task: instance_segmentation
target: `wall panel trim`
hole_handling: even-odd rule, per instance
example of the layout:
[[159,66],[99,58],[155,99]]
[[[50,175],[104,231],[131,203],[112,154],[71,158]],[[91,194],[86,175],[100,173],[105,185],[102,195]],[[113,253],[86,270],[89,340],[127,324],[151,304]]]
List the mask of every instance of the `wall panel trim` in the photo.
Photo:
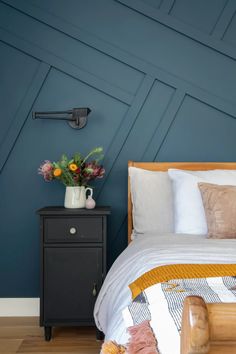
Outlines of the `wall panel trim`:
[[175,2],[175,0],[163,0],[159,9],[163,12],[167,14],[169,14],[169,13],[171,10]]
[[0,40],[5,43],[19,50],[24,53],[42,61],[49,64],[50,66],[55,67],[59,70],[71,76],[104,93],[129,105],[133,99],[134,95],[121,89],[117,86],[113,85],[106,81],[68,62],[63,58],[59,57],[55,54],[53,52],[49,52],[43,48],[41,48],[35,43],[31,43],[23,38],[18,34],[10,32],[6,29],[0,28]]
[[[182,79],[158,67],[144,61],[129,53],[123,51],[92,35],[87,34],[86,32],[59,19],[39,9],[23,0],[16,3],[12,0],[1,0],[0,2],[6,3],[9,7],[8,3],[15,4],[11,6],[32,17],[36,14],[38,20],[48,26],[49,21],[52,28],[58,29],[64,33],[97,50],[112,57],[117,60],[137,70],[155,78],[160,81],[173,87],[184,91],[188,94],[210,104],[217,109],[224,110],[228,115],[236,116],[236,104],[220,97],[217,97],[204,89],[195,85],[195,84]],[[4,40],[20,50],[24,49],[27,53],[46,62],[69,75],[125,103],[130,105],[133,100],[134,96],[106,82],[101,80],[93,75],[80,69],[53,55],[36,46],[33,43],[29,45],[27,41],[20,39],[15,35],[0,29],[0,40]],[[131,4],[140,2],[142,6],[147,6],[153,10],[153,8],[139,0],[115,0],[118,2]],[[187,26],[188,30],[192,27]]]
[[49,64],[41,63],[32,81],[30,86],[29,86],[25,96],[22,101],[18,109],[11,125],[9,129],[7,134],[3,140],[0,151],[0,172],[1,172],[10,154],[11,150],[12,150],[23,127],[28,117],[32,107],[46,79],[50,69]]
[[[88,73],[83,71],[78,68],[51,54],[46,52],[35,45],[31,44],[15,35],[5,30],[0,28],[0,40],[5,43],[37,59],[40,59],[54,66],[59,70],[70,76],[80,80],[106,94],[117,99],[126,104],[130,105],[134,98],[134,96],[99,79]],[[217,109],[224,110],[228,115],[236,116],[236,104],[232,102],[216,96],[205,90],[191,83],[181,79],[157,67],[143,63],[137,67],[134,62],[133,67],[143,72],[147,72],[150,77],[156,78],[160,81],[173,87],[183,90],[188,94],[211,105]],[[132,66],[130,62],[131,58],[129,58],[128,62],[124,60],[123,62],[130,66]]]
[[[185,91],[186,93],[195,97],[205,102],[210,102],[217,109],[224,109],[229,115],[235,115],[236,111],[236,104],[216,96],[190,82],[184,80],[158,67],[144,61],[128,53],[118,49],[95,37],[87,34],[82,30],[71,25],[56,17],[46,13],[23,0],[16,3],[12,0],[1,0],[0,2],[14,4],[10,6],[23,12],[37,19],[39,18],[47,26],[49,21],[52,28],[58,29],[64,33],[101,52],[108,55],[121,62],[135,69],[154,77],[168,85]],[[53,55],[49,56],[48,53],[33,44],[29,46],[27,41],[22,42],[18,37],[10,37],[5,34],[6,38],[6,43],[10,43],[20,49],[25,48],[26,52],[35,57],[45,61],[52,65],[56,66],[60,70],[73,77],[117,99],[126,104],[131,104],[134,97],[130,94],[99,79],[93,75],[78,68]],[[142,8],[147,6],[153,10],[153,8],[139,0],[114,0],[123,4],[131,4],[139,3]],[[4,35],[1,35],[1,28],[0,30],[0,39],[4,40]],[[192,28],[191,26],[187,26],[187,31]],[[220,102],[220,107],[217,106]],[[204,36],[208,38],[209,36]],[[235,56],[236,58],[236,49]]]
[[220,40],[223,38],[226,31],[229,25],[230,24],[236,10],[236,1],[234,0],[228,0],[228,1],[225,7],[224,8],[222,13],[213,30],[211,34],[212,34],[213,37]]
[[130,107],[122,121],[119,129],[111,145],[108,149],[106,155],[109,156],[108,162],[105,157],[104,163],[106,166],[106,179],[102,179],[100,182],[98,198],[102,191],[104,185],[109,176],[116,161],[135,123],[139,113],[141,110],[150,92],[155,81],[154,78],[147,75],[144,79]]
[[[160,10],[157,9],[148,4],[146,4],[141,0],[114,0],[117,2],[153,20],[186,36],[231,58],[236,59],[236,48],[224,42],[217,36],[211,36],[203,33],[195,28],[176,19],[168,15],[175,1],[170,0],[164,1],[161,5]],[[14,0],[0,0],[1,2],[18,10],[54,28],[59,29],[64,33],[69,35],[83,42],[83,38],[87,37],[94,42],[100,43],[100,48],[102,48],[101,44],[113,48],[110,52],[110,56],[114,56],[111,54],[118,49],[112,45],[112,44],[97,38],[84,30],[76,26],[76,27],[48,13],[33,5],[28,3],[24,0],[17,2]],[[223,16],[222,23],[219,20],[219,28],[227,21],[228,15],[235,5],[235,0],[231,0]],[[89,44],[86,40],[84,43]]]
[[171,99],[169,105],[168,105],[164,114],[165,119],[161,119],[159,126],[157,128],[154,133],[146,150],[143,155],[142,160],[145,161],[155,161],[156,158],[161,147],[164,142],[167,135],[171,127],[183,102],[186,95],[184,91],[177,89],[179,90],[176,90]]
[[218,52],[233,59],[236,59],[236,48],[212,36],[206,35],[200,31],[176,19],[171,16],[161,13],[161,11],[147,4],[140,0],[116,0],[116,1],[133,10],[153,20],[186,36],[187,37],[196,41],[203,45],[213,49]]

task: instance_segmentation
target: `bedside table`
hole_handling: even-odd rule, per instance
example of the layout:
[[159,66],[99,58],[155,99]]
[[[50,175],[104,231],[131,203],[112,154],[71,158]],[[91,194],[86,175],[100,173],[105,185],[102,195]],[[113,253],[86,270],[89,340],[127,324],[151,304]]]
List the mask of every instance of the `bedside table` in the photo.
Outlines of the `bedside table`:
[[110,207],[97,207],[91,210],[85,209],[67,209],[63,207],[47,207],[36,211],[40,216],[41,244],[41,282],[40,305],[40,326],[44,326],[45,332],[45,340],[51,340],[52,326],[65,326],[94,325],[93,312],[95,300],[106,274],[106,249],[107,227],[107,217],[110,213]]

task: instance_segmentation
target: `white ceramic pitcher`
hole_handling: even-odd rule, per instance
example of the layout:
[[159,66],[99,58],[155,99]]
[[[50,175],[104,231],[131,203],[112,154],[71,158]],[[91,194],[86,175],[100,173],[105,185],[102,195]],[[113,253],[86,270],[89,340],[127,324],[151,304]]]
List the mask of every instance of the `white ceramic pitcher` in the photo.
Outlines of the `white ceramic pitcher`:
[[90,190],[90,193],[92,193],[92,188],[86,188],[83,186],[67,186],[66,188],[65,195],[65,199],[64,204],[65,208],[85,208],[86,200],[86,194],[87,190]]

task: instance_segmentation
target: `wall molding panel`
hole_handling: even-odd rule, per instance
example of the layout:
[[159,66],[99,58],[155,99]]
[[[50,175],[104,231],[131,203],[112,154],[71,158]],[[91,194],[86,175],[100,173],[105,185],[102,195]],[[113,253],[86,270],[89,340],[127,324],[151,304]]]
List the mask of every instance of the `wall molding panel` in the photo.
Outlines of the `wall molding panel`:
[[225,7],[224,8],[219,19],[216,24],[211,34],[214,38],[216,38],[220,40],[222,40],[227,29],[232,19],[234,14],[236,11],[236,4],[234,0],[228,0]]
[[[71,64],[59,59],[56,55],[54,56],[41,49],[40,50],[33,44],[29,45],[27,41],[21,40],[15,35],[13,35],[6,31],[0,29],[0,40],[15,47],[16,48],[34,57],[45,61],[51,65],[68,74],[112,96],[127,104],[131,103],[134,96],[123,91],[116,87],[110,85],[106,82],[100,80],[92,74],[85,72]],[[236,103],[226,101],[220,97],[216,97],[209,92],[192,84],[178,78],[158,68],[154,68],[151,72],[151,76],[155,77],[159,80],[165,82],[174,87],[184,90],[188,94],[192,95],[206,102],[212,101],[212,105],[220,105],[219,109],[226,110],[228,114],[235,115],[236,109]],[[128,62],[127,65],[131,66]]]
[[155,161],[158,153],[161,148],[162,145],[166,136],[167,136],[172,124],[173,123],[180,108],[184,100],[185,96],[185,92],[184,92],[180,90],[176,90],[163,115],[163,119],[161,119],[160,123],[153,135],[152,139],[150,141],[149,145],[146,150],[141,160],[147,161],[152,160],[150,161]]
[[[117,60],[134,69],[154,77],[161,81],[165,82],[174,87],[184,90],[191,95],[201,95],[200,99],[204,99],[203,96],[208,95],[207,101],[211,99],[214,101],[214,94],[193,82],[187,81],[160,68],[152,65],[151,63],[147,63],[135,57],[131,54],[127,56],[127,53],[121,50],[117,53],[115,53],[116,48],[111,46],[108,49],[105,42],[101,40],[97,43],[97,39],[95,36],[89,35],[89,40],[83,30],[78,28],[79,37],[77,39],[88,46],[97,50],[100,46],[103,53],[109,56],[113,53],[113,58],[117,54]],[[118,87],[109,87],[107,82],[101,82],[98,77],[96,77],[87,71],[82,70],[77,66],[71,65],[64,57],[60,62],[56,53],[53,56],[49,57],[46,48],[40,48],[40,53],[38,50],[38,44],[31,43],[31,46],[27,45],[26,49],[27,53],[33,56],[38,57],[61,70],[95,87],[100,89],[104,86],[103,91],[110,94],[114,89],[112,96],[128,104],[132,101],[133,96],[127,93],[122,90],[118,91]],[[14,8],[19,9],[23,12],[33,17],[34,10],[36,14],[45,25],[51,27],[54,23],[56,21],[55,27],[52,28],[58,29],[67,35],[73,38],[73,34],[63,26],[69,26],[68,23],[60,22],[55,16],[46,14],[45,20],[43,17],[43,11],[29,4],[24,0],[20,2],[15,2],[15,0],[0,1],[0,2],[15,4]],[[17,46],[17,37],[13,41],[13,45],[16,45],[18,48],[23,47],[21,43]],[[229,103],[229,111],[236,105],[234,100],[233,102]],[[26,46],[28,42],[26,38],[24,39]],[[130,2],[131,0],[122,0],[120,1]],[[132,0],[134,1],[139,1],[143,4],[142,0]],[[4,41],[4,34],[0,39]],[[225,103],[227,107],[227,99]],[[223,100],[220,96],[219,99]],[[114,0],[119,2],[119,0]]]
[[[128,136],[131,131],[146,100],[153,85],[155,80],[151,77],[147,75],[144,79],[131,105],[128,110],[123,122],[120,126],[119,130],[118,130],[114,140],[109,148],[107,155],[110,158],[105,158],[104,162],[106,166],[106,175],[108,179],[110,174],[110,173],[118,157],[121,150],[125,143],[128,138]],[[101,180],[99,192],[98,199],[102,191],[103,186],[106,180]]]
[[[160,23],[167,27],[169,27],[178,32],[216,50],[217,50],[223,54],[236,59],[236,49],[226,44],[222,43],[221,39],[228,25],[232,18],[233,14],[236,10],[236,5],[234,0],[229,0],[223,10],[219,19],[215,25],[213,36],[205,35],[200,31],[189,25],[169,16],[169,14],[176,0],[163,0],[159,9],[155,8],[142,0],[115,0],[115,1],[136,11],[147,17]],[[82,40],[80,36],[81,28],[76,31],[75,26],[71,26],[70,24],[63,22],[62,18],[60,19],[49,13],[44,12],[40,8],[26,2],[26,0],[21,0],[21,2],[17,2],[14,0],[1,0],[1,2],[10,5],[14,8],[18,9],[23,12],[28,14],[45,23],[63,31],[64,32],[76,37],[77,39]],[[220,36],[216,34],[218,32],[222,32]],[[86,36],[90,37],[89,32]],[[91,41],[95,41],[93,37]],[[86,35],[84,32],[82,36]]]
[[[112,211],[108,227],[108,256],[110,265],[126,245],[127,207],[127,160],[166,161],[224,161],[235,160],[236,150],[234,139],[236,132],[236,49],[234,42],[236,0],[144,0],[101,0],[71,1],[69,7],[67,0],[0,0],[0,48],[4,55],[0,55],[0,103],[4,110],[0,118],[4,128],[0,136],[0,209],[2,217],[0,237],[1,244],[0,259],[0,269],[6,270],[0,274],[0,282],[7,285],[0,290],[3,303],[5,298],[39,298],[39,225],[35,210],[46,205],[59,205],[63,203],[64,188],[56,183],[46,183],[36,174],[40,162],[47,159],[57,160],[64,151],[68,155],[78,151],[85,153],[93,147],[103,145],[105,154],[106,177],[95,184],[95,197],[98,204],[111,205]],[[30,119],[32,110],[63,110],[77,106],[88,106],[92,110],[86,127],[80,131],[73,130],[64,122],[55,122]],[[9,184],[15,203],[12,209],[12,200],[9,196]]]
[[89,73],[84,71],[77,67],[59,58],[55,55],[48,53],[40,48],[37,48],[34,44],[30,44],[26,41],[18,38],[15,34],[10,33],[7,31],[0,28],[0,41],[10,45],[19,50],[50,65],[67,74],[93,87],[98,89],[103,92],[127,104],[130,104],[134,96],[104,81]]
[[174,4],[175,0],[163,0],[159,8],[163,13],[169,14],[169,13],[171,10]]
[[24,125],[26,120],[30,114],[31,109],[39,93],[41,88],[45,81],[51,67],[45,63],[41,63],[35,76],[33,79],[31,84],[15,116],[12,124],[9,129],[7,134],[4,139],[1,145],[0,154],[0,174],[9,156],[11,151],[14,146],[19,135]]
[[[168,15],[162,14],[160,10],[156,9],[149,5],[142,2],[142,0],[115,0],[118,2],[138,12],[143,15],[164,25],[165,26],[170,28],[196,41],[221,53],[234,59],[236,59],[236,49],[228,44],[223,42],[216,37],[209,36],[204,34],[200,31],[176,19],[171,17]],[[234,11],[236,10],[234,4],[232,4]],[[232,12],[232,8],[230,8],[230,9]]]

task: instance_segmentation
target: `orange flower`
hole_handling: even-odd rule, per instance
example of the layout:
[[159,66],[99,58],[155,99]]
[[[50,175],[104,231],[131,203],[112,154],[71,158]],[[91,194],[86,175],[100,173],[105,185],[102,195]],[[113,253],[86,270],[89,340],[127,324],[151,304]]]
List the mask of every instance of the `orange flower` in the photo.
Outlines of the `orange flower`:
[[56,168],[53,173],[54,176],[57,177],[61,176],[62,172],[63,171],[59,168]]
[[72,163],[69,165],[69,169],[74,172],[78,169],[78,166],[74,163]]
[[104,354],[126,354],[125,347],[121,345],[119,345],[114,341],[106,341],[108,342],[104,342],[102,346],[102,350],[101,353]]

